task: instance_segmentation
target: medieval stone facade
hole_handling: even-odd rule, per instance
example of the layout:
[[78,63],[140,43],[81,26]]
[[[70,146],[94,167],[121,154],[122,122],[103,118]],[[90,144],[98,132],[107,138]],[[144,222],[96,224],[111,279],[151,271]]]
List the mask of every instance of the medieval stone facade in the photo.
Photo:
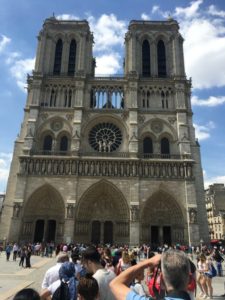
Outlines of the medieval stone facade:
[[195,138],[190,100],[191,83],[185,76],[183,52],[183,40],[179,32],[178,23],[172,19],[167,21],[131,21],[125,39],[125,52],[124,75],[112,77],[98,77],[94,76],[95,62],[92,52],[93,36],[86,21],[60,21],[53,18],[45,19],[43,27],[39,34],[35,68],[31,76],[28,76],[28,92],[24,118],[19,136],[16,140],[0,227],[0,236],[7,236],[8,240],[37,242],[54,240],[55,242],[114,243],[135,245],[140,243],[157,244],[165,243],[198,244],[201,239],[208,241],[208,232],[199,146]]

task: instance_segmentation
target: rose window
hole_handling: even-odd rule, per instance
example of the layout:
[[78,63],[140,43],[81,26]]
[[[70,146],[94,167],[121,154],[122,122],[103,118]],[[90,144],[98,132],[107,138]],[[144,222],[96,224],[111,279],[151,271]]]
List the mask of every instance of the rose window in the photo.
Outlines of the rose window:
[[120,145],[122,141],[122,134],[119,128],[113,124],[111,123],[101,123],[96,125],[96,126],[92,128],[89,134],[89,142],[92,147],[96,150],[100,152],[111,152],[116,150]]

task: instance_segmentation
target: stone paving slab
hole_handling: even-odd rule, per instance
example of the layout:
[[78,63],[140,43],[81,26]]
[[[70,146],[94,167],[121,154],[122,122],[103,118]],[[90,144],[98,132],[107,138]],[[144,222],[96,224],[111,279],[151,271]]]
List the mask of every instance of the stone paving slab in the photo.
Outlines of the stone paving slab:
[[48,268],[55,264],[56,260],[55,258],[49,258],[37,256],[31,256],[31,268],[23,268],[19,266],[19,258],[16,262],[12,260],[11,256],[10,261],[6,261],[6,257],[3,252],[0,256],[0,300],[8,300],[12,299],[15,294],[20,290],[26,287],[30,287],[35,288],[39,293],[41,289],[41,284],[43,277],[45,273]]
[[[50,258],[35,256],[31,256],[31,264],[32,268],[28,269],[19,267],[19,259],[15,262],[11,260],[7,263],[4,251],[0,256],[0,300],[11,300],[16,293],[20,290],[26,287],[30,287],[36,289],[39,293],[41,290],[41,284],[46,270],[56,263],[56,257]],[[221,297],[222,294],[225,294],[225,277],[213,277],[214,299],[217,300],[225,300],[225,297]],[[198,297],[198,291],[196,295],[197,300],[201,300]]]

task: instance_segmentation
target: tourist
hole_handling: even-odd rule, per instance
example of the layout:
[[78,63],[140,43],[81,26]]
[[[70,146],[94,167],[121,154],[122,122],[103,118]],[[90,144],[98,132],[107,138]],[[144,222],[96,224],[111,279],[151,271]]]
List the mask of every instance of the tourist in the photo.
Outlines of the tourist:
[[19,248],[17,243],[16,242],[13,246],[13,250],[12,248],[13,254],[13,261],[17,261],[16,260],[18,254],[18,250]]
[[25,268],[31,268],[31,264],[30,260],[32,252],[31,247],[32,246],[28,245],[26,250],[25,251],[26,257],[25,255],[25,260],[26,264]]
[[26,255],[26,248],[24,245],[21,250],[20,257],[20,259],[19,266],[24,267],[24,262]]
[[122,257],[120,258],[118,263],[117,268],[116,274],[118,275],[123,271],[124,271],[131,266],[131,261],[130,256],[127,250],[124,250],[122,253]]
[[109,284],[114,277],[115,279],[115,273],[110,270],[106,270],[101,264],[100,258],[101,260],[101,258],[100,254],[94,246],[91,246],[82,252],[82,261],[85,268],[86,268],[88,272],[93,273],[93,277],[97,280],[99,288],[99,295],[100,295],[99,299],[102,300],[102,299],[107,300],[113,300],[115,299],[109,287]]
[[74,264],[75,268],[75,275],[77,280],[79,280],[81,276],[82,270],[82,266],[79,260],[79,256],[78,251],[72,251],[71,255],[71,259]]
[[[67,261],[62,264],[59,270],[59,279],[55,281],[45,289],[41,291],[41,299],[43,299],[44,300],[49,298],[49,296],[53,296],[57,289],[61,286],[61,282],[65,283],[65,285],[68,285],[70,299],[76,299],[76,285],[75,272],[75,268],[73,263]],[[63,298],[61,298],[64,300],[67,300]]]
[[88,273],[83,277],[80,279],[77,288],[77,299],[80,300],[95,300],[99,298],[99,289],[97,281],[92,275]]
[[114,279],[111,281],[110,286],[114,295],[117,300],[140,300],[149,299],[148,297],[137,295],[129,286],[130,282],[132,282],[139,272],[150,266],[157,267],[161,261],[162,274],[164,282],[166,289],[166,297],[171,298],[177,298],[181,299],[190,300],[189,294],[187,292],[187,287],[189,279],[190,268],[190,264],[188,258],[184,252],[177,250],[169,250],[161,254],[163,255],[158,254],[149,259],[143,261],[138,264],[127,269]]
[[209,298],[208,292],[208,288],[206,283],[207,279],[205,272],[207,272],[208,268],[206,260],[206,257],[204,253],[201,253],[199,257],[198,256],[197,269],[198,273],[197,278],[197,282],[199,289],[200,287],[200,292],[199,296],[205,299],[208,298]]
[[11,254],[12,248],[12,247],[8,242],[5,249],[6,255],[6,259],[8,262]]
[[107,248],[104,248],[102,255],[102,263],[103,267],[112,271],[115,273],[115,266],[113,264],[113,259],[110,248],[106,247]]
[[48,288],[51,284],[59,279],[59,270],[63,263],[67,261],[67,262],[69,261],[69,257],[68,254],[64,253],[57,255],[57,260],[56,264],[47,270],[44,276],[44,278],[42,284],[42,289],[44,289]]
[[222,277],[223,275],[222,267],[222,263],[224,260],[219,251],[217,247],[216,247],[213,252],[212,257],[216,262],[217,272],[218,276]]

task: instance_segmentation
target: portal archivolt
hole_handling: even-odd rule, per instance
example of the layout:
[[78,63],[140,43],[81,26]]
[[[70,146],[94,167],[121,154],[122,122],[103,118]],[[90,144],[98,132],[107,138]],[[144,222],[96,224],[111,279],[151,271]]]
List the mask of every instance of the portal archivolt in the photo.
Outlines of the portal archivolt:
[[85,240],[86,242],[103,243],[107,243],[118,242],[123,239],[126,241],[129,239],[129,209],[126,200],[121,192],[112,184],[107,181],[103,180],[88,189],[83,196],[80,201],[77,208],[76,217],[75,233],[76,237]]
[[63,228],[65,212],[65,208],[63,200],[61,196],[54,188],[49,185],[44,185],[34,192],[30,197],[27,202],[25,206],[24,213],[24,220],[22,228],[22,238],[29,241],[40,242],[61,241],[63,234]]
[[142,237],[143,241],[156,245],[165,243],[170,244],[177,242],[182,243],[184,239],[184,219],[183,214],[181,208],[173,197],[167,193],[163,191],[159,191],[152,196],[147,202],[142,211]]

